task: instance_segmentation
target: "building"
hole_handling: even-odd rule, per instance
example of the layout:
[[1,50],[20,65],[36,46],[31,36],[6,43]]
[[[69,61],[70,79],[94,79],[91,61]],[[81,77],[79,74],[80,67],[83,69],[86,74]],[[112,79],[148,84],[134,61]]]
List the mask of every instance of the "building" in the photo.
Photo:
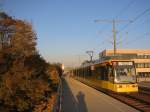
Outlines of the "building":
[[[150,81],[150,49],[117,49],[116,54],[118,56],[122,56],[132,60],[135,62],[136,72],[138,81]],[[102,57],[110,56],[113,56],[114,54],[114,50],[105,50],[103,51],[99,54],[100,59]]]

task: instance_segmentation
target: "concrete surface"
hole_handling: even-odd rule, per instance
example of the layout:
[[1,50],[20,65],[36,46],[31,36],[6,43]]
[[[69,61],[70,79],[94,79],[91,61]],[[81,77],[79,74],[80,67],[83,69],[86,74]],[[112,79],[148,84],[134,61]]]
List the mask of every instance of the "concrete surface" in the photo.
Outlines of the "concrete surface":
[[140,112],[135,109],[113,98],[106,95],[105,94],[98,91],[76,80],[68,77],[69,78],[65,77],[67,78],[64,78],[62,82],[63,82],[63,93],[62,108],[62,112]]

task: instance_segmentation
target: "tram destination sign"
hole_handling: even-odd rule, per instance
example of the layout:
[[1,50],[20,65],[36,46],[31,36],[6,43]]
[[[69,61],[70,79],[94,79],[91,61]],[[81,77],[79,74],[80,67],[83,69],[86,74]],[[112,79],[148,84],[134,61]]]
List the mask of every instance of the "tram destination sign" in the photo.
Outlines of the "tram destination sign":
[[133,65],[133,62],[118,62],[118,65]]

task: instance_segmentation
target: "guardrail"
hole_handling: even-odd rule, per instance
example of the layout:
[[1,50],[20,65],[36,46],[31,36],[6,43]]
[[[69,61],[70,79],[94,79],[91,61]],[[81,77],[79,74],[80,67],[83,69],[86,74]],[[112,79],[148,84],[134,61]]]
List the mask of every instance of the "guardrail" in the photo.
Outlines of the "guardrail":
[[53,112],[61,112],[62,108],[62,82],[61,77],[59,83],[59,84],[57,92],[58,95],[57,96],[56,101],[53,106],[52,111]]

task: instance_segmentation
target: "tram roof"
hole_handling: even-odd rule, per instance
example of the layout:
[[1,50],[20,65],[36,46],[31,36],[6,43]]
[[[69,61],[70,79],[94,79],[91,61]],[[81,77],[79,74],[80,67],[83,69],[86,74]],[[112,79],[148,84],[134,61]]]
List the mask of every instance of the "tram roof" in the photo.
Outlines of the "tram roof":
[[102,57],[98,59],[91,61],[93,62],[88,62],[81,65],[80,67],[84,67],[91,66],[92,65],[101,63],[106,61],[115,60],[130,60],[131,58],[132,57],[122,56],[106,56]]

